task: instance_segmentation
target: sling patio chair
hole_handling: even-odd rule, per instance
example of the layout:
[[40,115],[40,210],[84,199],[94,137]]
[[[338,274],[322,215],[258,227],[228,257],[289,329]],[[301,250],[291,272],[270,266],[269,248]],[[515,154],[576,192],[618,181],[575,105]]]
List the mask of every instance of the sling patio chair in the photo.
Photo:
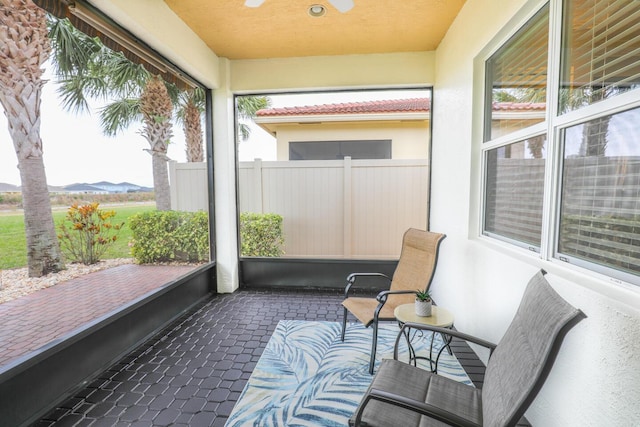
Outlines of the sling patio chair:
[[485,426],[498,427],[516,425],[538,393],[549,373],[564,337],[571,328],[586,316],[559,296],[548,283],[542,270],[530,280],[520,305],[511,324],[497,346],[481,339],[452,330],[407,323],[404,327],[442,332],[488,348],[491,352],[485,373],[483,389],[478,389],[432,373],[397,360],[398,345],[401,334],[397,338],[394,359],[384,359],[370,386],[349,422],[350,426],[439,426],[448,425],[474,427]]
[[[400,257],[392,278],[380,273],[353,273],[348,276],[345,291],[345,298],[342,303],[344,310],[341,338],[344,342],[348,311],[352,313],[365,327],[373,326],[372,348],[370,358],[369,372],[373,375],[377,345],[378,327],[378,321],[395,321],[394,309],[401,304],[412,303],[415,299],[416,290],[429,290],[435,272],[440,244],[446,236],[442,234],[410,228],[404,234]],[[379,293],[375,298],[355,297],[348,296],[358,278],[382,277],[390,282],[390,289]]]

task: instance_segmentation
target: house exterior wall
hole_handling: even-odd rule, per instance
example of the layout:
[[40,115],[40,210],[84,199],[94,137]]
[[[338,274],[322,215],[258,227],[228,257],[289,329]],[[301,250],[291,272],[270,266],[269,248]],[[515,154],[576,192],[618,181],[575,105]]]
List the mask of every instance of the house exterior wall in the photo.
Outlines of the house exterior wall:
[[423,159],[428,157],[429,121],[403,122],[393,122],[379,123],[366,121],[357,123],[331,123],[298,125],[294,124],[278,126],[277,135],[277,160],[282,161],[289,160],[289,143],[297,141],[324,141],[347,140],[392,140],[392,159]]
[[495,36],[505,41],[510,23],[522,23],[541,2],[533,1],[468,0],[437,51],[434,93],[431,224],[433,230],[447,233],[448,239],[443,243],[432,290],[438,303],[454,312],[458,329],[498,342],[512,319],[528,279],[540,268],[544,268],[551,284],[562,296],[589,316],[569,333],[548,379],[526,415],[534,426],[613,426],[638,425],[640,421],[639,401],[640,355],[640,291],[636,288],[630,288],[569,268],[561,263],[542,261],[537,254],[519,250],[479,236],[482,173],[479,147],[482,143],[482,74],[483,58],[476,58]]

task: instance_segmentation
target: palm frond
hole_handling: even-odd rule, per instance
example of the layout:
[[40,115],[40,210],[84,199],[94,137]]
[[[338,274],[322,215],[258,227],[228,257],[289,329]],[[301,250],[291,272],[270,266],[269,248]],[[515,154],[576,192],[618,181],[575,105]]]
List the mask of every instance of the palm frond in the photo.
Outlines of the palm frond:
[[104,134],[108,136],[114,136],[119,132],[128,128],[132,123],[140,121],[141,118],[140,105],[139,99],[126,98],[118,100],[100,109],[100,113],[101,127]]
[[249,137],[251,132],[248,125],[243,123],[239,123],[238,126],[238,136],[240,141],[246,141]]
[[82,82],[76,79],[67,79],[59,81],[59,86],[57,90],[63,109],[76,114],[89,111],[89,105],[82,86]]
[[109,84],[113,91],[117,92],[123,88],[128,88],[129,91],[132,88],[144,88],[151,75],[142,65],[134,63],[129,60],[120,52],[109,51],[112,53],[102,55],[100,66],[105,76],[109,80]]
[[238,116],[243,119],[252,119],[255,115],[258,110],[270,107],[271,103],[271,98],[264,96],[241,96],[237,98],[237,108]]
[[180,96],[182,92],[175,84],[168,82],[163,79],[168,94],[171,100],[173,105],[177,105],[178,104],[180,100]]
[[99,39],[90,37],[75,28],[68,19],[57,19],[49,15],[48,23],[49,27],[49,37],[53,49],[54,59],[53,63],[55,73],[63,78],[67,78],[73,75],[79,74],[91,64],[93,56],[102,49],[103,46]]
[[182,125],[184,122],[185,113],[188,106],[195,106],[201,114],[206,110],[205,100],[205,90],[201,87],[198,86],[189,90],[181,91],[178,96],[178,102],[173,104],[176,105],[175,119],[176,123]]

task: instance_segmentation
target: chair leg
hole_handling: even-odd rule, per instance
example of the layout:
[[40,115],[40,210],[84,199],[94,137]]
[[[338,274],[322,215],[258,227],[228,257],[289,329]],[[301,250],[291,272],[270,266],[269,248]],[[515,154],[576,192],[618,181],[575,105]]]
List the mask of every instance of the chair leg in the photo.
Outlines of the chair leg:
[[347,308],[345,307],[344,309],[342,326],[341,341],[344,341],[346,328],[347,320]]
[[372,346],[370,358],[369,373],[373,375],[374,369],[375,359],[377,347],[378,324],[378,323],[379,322],[375,321],[373,323],[373,329]]
[[445,334],[441,333],[440,335],[447,350],[449,355],[453,355],[450,345],[452,338],[451,336],[447,337],[446,338]]

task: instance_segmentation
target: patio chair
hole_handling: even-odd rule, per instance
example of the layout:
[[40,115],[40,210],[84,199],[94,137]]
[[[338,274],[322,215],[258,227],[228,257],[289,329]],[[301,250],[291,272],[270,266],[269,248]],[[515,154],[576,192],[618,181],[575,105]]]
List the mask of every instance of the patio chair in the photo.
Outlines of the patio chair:
[[[343,302],[344,312],[341,338],[344,342],[347,319],[347,312],[351,312],[365,327],[373,326],[372,348],[370,358],[369,372],[373,374],[377,344],[378,328],[378,321],[395,321],[394,311],[397,306],[415,301],[415,290],[429,290],[436,267],[440,243],[447,236],[443,234],[425,231],[412,228],[404,233],[401,254],[392,279],[382,273],[353,273],[348,276],[345,291],[345,298]],[[379,293],[375,298],[354,297],[348,296],[358,278],[381,277],[390,282],[390,289]]]
[[397,347],[400,340],[398,336],[394,358],[384,360],[355,413],[349,422],[351,426],[439,426],[444,425],[467,426],[515,426],[538,393],[550,371],[565,334],[586,315],[563,300],[548,284],[541,271],[530,280],[520,305],[511,324],[498,345],[455,331],[409,323],[403,327],[443,332],[489,348],[491,352],[485,373],[483,389],[478,389],[432,373],[397,360]]

